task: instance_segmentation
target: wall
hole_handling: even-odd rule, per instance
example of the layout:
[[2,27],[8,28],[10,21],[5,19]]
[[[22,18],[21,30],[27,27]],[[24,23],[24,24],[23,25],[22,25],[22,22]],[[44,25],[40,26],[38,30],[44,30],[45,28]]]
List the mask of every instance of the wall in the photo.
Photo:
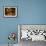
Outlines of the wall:
[[[16,6],[18,9],[17,5],[18,7],[18,0],[0,0],[0,44],[7,44],[9,42],[8,38],[8,34],[11,32],[16,32],[16,36],[18,34],[17,27],[17,25],[18,17],[14,18],[4,18],[3,15],[3,11],[5,6]],[[17,37],[15,42],[18,43],[18,42],[17,38],[18,39]]]
[[[16,32],[17,35],[18,30],[17,29],[17,25],[20,24],[46,24],[46,0],[0,0],[0,44],[7,44],[8,42],[7,35],[8,37],[9,32]],[[18,16],[15,18],[3,18],[3,7],[5,7],[6,6],[16,6],[18,9]],[[17,40],[16,38],[16,42],[17,44]]]

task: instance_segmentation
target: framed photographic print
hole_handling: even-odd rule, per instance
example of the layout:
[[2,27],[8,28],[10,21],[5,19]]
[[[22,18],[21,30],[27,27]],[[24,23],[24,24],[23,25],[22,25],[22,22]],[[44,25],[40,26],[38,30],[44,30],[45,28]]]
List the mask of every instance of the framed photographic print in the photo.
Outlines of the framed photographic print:
[[18,27],[18,41],[21,42],[21,40],[26,40],[39,41],[46,41],[46,24],[19,24]]
[[4,7],[4,17],[16,17],[17,15],[17,8],[15,7]]

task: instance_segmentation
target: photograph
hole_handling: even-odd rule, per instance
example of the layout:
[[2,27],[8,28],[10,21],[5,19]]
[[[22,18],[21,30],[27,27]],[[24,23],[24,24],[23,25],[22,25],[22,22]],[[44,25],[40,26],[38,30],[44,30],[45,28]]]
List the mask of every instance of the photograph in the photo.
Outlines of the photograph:
[[22,24],[18,25],[18,30],[21,31],[17,33],[20,33],[20,37],[19,38],[21,42],[21,40],[25,40],[28,41],[26,40],[37,41],[46,41],[46,25],[37,25],[25,24]]
[[4,7],[4,17],[16,17],[17,15],[17,8],[15,7]]

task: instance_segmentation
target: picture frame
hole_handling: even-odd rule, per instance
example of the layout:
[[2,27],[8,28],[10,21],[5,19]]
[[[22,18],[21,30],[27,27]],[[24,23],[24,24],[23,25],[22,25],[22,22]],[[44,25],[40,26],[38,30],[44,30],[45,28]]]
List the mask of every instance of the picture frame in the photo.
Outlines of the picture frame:
[[6,6],[5,8],[4,6],[4,17],[16,17],[17,15],[17,7],[10,6]]
[[[18,24],[18,41],[21,42],[21,40],[32,40],[32,41],[46,41],[46,24]],[[26,35],[22,35],[22,33],[20,32],[29,30],[28,31]],[[27,36],[27,38],[24,37],[22,36]],[[25,33],[23,32],[23,34]],[[28,35],[27,34],[28,34]],[[38,36],[39,35],[39,36]],[[33,36],[33,37],[32,37]]]

